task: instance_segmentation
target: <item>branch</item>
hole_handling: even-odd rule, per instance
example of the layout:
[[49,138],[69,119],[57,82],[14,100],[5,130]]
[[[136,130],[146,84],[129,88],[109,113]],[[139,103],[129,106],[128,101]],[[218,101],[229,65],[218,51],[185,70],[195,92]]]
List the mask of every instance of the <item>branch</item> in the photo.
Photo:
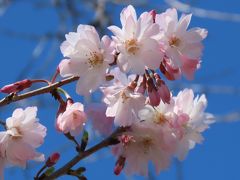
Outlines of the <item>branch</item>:
[[49,93],[55,89],[62,86],[70,83],[79,79],[79,77],[73,76],[74,77],[67,78],[58,82],[55,83],[38,89],[22,94],[19,95],[15,94],[11,94],[7,96],[1,100],[0,101],[0,107],[11,103],[14,102],[18,101],[31,97],[36,96],[42,94]]
[[165,0],[166,3],[172,7],[173,7],[182,12],[187,13],[191,13],[194,15],[199,17],[212,19],[219,20],[227,21],[240,22],[240,14],[234,13],[221,12],[213,10],[208,10],[200,8],[190,6],[189,4],[184,3],[177,0]]
[[119,135],[127,130],[127,128],[118,128],[108,137],[96,145],[89,149],[77,155],[71,160],[61,168],[59,169],[49,176],[43,179],[46,180],[50,180],[55,179],[58,177],[68,173],[69,170],[81,160],[102,149],[111,145],[114,145],[119,143],[118,139],[117,138]]

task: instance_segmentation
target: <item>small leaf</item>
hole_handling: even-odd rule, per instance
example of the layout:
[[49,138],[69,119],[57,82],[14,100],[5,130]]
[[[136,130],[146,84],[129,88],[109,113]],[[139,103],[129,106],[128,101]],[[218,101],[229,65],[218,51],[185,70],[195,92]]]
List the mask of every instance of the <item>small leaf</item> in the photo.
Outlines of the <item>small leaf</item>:
[[55,168],[53,167],[51,167],[47,169],[44,174],[47,176],[49,176],[54,172]]

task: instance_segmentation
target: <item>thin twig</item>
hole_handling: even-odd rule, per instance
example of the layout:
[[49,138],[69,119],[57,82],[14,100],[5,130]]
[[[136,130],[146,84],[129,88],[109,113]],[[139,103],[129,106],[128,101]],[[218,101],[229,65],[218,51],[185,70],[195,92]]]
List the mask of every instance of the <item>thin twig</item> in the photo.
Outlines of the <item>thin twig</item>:
[[68,174],[66,173],[70,171],[69,170],[81,160],[102,149],[111,145],[113,145],[119,143],[118,139],[117,138],[119,135],[127,130],[126,128],[118,128],[117,130],[113,132],[110,136],[99,143],[91,148],[77,155],[71,160],[61,168],[59,169],[49,176],[43,179],[45,180],[49,180],[56,179],[56,178],[65,174]]
[[39,179],[40,174],[47,168],[46,163],[37,173],[34,179],[36,180]]
[[17,95],[18,94],[12,95],[7,96],[1,100],[0,101],[0,107],[11,103],[14,102],[18,101],[31,97],[36,96],[42,94],[49,93],[55,89],[62,86],[70,83],[79,79],[79,77],[73,76],[74,77],[67,78],[63,80],[47,86],[43,87],[40,88],[23,94]]

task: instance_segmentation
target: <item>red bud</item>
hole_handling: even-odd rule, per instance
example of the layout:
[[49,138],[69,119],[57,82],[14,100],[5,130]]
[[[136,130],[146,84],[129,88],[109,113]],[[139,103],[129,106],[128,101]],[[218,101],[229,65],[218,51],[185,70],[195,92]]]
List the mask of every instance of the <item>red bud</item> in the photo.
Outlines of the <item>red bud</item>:
[[117,161],[115,166],[114,171],[115,175],[119,175],[124,167],[126,159],[125,157],[121,156],[120,156]]
[[57,162],[60,158],[60,154],[56,152],[57,153],[54,153],[47,159],[46,164],[47,167],[51,167],[57,163]]
[[0,91],[0,92],[10,94],[10,93],[14,93],[19,92],[27,88],[31,87],[32,83],[31,80],[25,79],[24,80],[16,82],[12,84],[7,85],[1,88]]
[[155,22],[156,14],[157,14],[155,10],[152,10],[149,12],[152,16],[154,24]]

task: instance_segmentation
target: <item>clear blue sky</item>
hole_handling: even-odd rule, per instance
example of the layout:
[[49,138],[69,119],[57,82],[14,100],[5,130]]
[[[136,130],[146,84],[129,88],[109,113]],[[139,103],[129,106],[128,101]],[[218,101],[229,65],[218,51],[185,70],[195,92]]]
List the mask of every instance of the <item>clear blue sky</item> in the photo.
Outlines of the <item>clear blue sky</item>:
[[[16,32],[23,32],[29,34],[36,34],[40,35],[46,32],[55,32],[59,25],[58,18],[56,12],[49,8],[39,9],[34,7],[28,3],[18,3],[10,5],[6,12],[0,18],[0,47],[1,57],[0,86],[14,82],[21,72],[31,60],[34,48],[38,47],[37,51],[44,47],[40,57],[32,61],[31,69],[27,68],[22,78],[30,77],[48,77],[52,75],[56,66],[60,61],[62,57],[56,41],[45,42],[43,39],[39,45],[39,41],[32,41],[21,38],[17,38],[12,35],[3,35],[3,29],[9,29]],[[240,87],[240,73],[239,69],[240,61],[239,54],[240,50],[239,46],[240,38],[240,23],[223,21],[212,20],[193,16],[191,27],[198,26],[207,28],[209,32],[208,38],[204,42],[205,47],[202,62],[202,66],[196,74],[195,80],[191,81],[182,80],[175,83],[183,83],[187,88],[192,84],[200,84],[204,87],[211,87],[216,86],[219,91],[224,87],[231,87],[236,89]],[[240,180],[240,174],[239,166],[240,158],[240,145],[239,141],[240,133],[240,122],[218,122],[204,133],[205,140],[202,145],[197,145],[195,149],[190,152],[187,158],[182,164],[184,180]],[[44,95],[41,99],[49,100],[49,103],[39,105],[39,117],[42,123],[49,129],[45,144],[39,150],[47,155],[54,151],[61,149],[62,155],[60,165],[66,160],[74,156],[73,151],[73,147],[61,134],[54,132],[54,122],[57,105],[49,95]],[[99,156],[93,156],[85,161],[80,165],[85,165],[87,169],[86,175],[90,180],[97,179],[123,179],[127,176],[123,174],[117,177],[113,173],[113,169],[115,161],[108,151],[102,151],[97,155],[101,156],[100,160],[94,161]],[[207,111],[219,115],[223,115],[227,113],[240,110],[239,99],[240,101],[239,92],[231,93],[214,93],[206,91],[209,103]],[[240,2],[237,0],[220,0],[216,1],[202,0],[194,0],[193,4],[198,7],[203,7],[207,9],[218,10],[235,13],[240,13]],[[32,170],[25,173],[21,170],[14,168],[10,168],[5,171],[6,179],[30,179],[40,166],[35,167],[35,164],[30,163]],[[176,166],[173,160],[172,166],[158,176],[154,175],[154,179],[169,180],[176,179]],[[0,119],[4,119],[10,116],[13,108],[25,106],[24,102],[20,102],[5,108],[0,108]],[[150,2],[148,10],[155,7],[164,8],[168,6],[161,1],[156,0]],[[120,13],[121,8],[117,7],[113,15],[113,20],[115,24],[119,24],[118,14]],[[27,104],[34,105],[38,99],[33,98]],[[87,18],[91,19],[91,11],[86,11]],[[67,87],[73,93],[74,85]],[[87,22],[86,19],[82,19],[78,24]],[[144,179],[136,176],[129,178],[138,179]],[[77,100],[81,100],[79,96],[74,96]],[[1,99],[4,96],[0,94]],[[113,8],[112,4],[109,8]]]

